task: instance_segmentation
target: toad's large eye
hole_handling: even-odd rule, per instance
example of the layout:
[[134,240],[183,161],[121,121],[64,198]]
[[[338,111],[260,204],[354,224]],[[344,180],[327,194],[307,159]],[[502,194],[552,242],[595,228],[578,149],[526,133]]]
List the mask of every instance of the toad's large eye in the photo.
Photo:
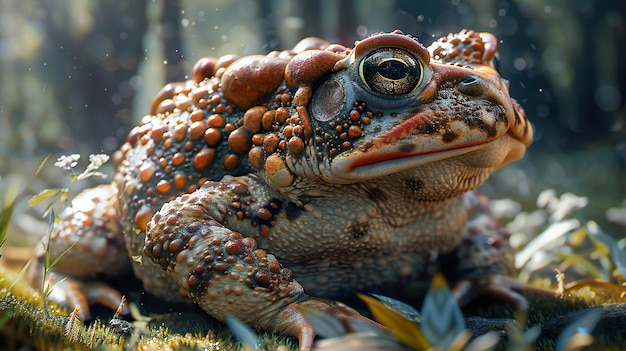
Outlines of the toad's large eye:
[[407,94],[414,90],[421,82],[423,75],[422,64],[412,54],[404,50],[393,48],[388,48],[375,51],[371,53],[360,62],[359,73],[362,81],[374,92],[386,95],[402,95]]

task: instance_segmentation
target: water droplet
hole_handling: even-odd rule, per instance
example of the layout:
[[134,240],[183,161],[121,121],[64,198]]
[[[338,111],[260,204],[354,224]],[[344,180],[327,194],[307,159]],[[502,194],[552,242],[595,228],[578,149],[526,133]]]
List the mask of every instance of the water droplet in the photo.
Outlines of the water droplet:
[[367,27],[363,25],[361,25],[357,27],[356,30],[357,35],[363,37],[367,35],[368,31]]
[[550,111],[549,107],[545,104],[538,104],[536,108],[536,115],[539,117],[544,118],[548,116]]
[[595,101],[598,107],[602,110],[608,112],[615,111],[620,106],[621,102],[620,92],[619,92],[618,88],[611,84],[603,84],[598,87],[595,92]]
[[521,71],[525,69],[526,67],[526,62],[524,58],[519,57],[515,59],[513,64],[516,70]]

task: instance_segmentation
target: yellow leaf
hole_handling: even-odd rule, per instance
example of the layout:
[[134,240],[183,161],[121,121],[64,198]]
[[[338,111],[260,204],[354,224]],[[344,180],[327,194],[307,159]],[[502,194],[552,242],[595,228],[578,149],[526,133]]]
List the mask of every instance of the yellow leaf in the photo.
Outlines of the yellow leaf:
[[28,206],[32,207],[38,205],[55,196],[58,194],[62,193],[65,189],[61,188],[53,188],[49,189],[45,189],[40,192],[32,197],[31,198],[28,202]]
[[570,234],[570,238],[572,246],[575,247],[579,247],[587,236],[587,232],[585,228],[584,227],[574,231]]
[[591,235],[589,237],[591,240],[593,244],[595,249],[593,253],[592,254],[592,258],[604,257],[608,257],[610,253],[610,248],[603,242],[597,238]]
[[48,160],[50,158],[51,154],[48,154],[42,161],[39,165],[35,173],[35,176],[37,176],[41,171]]
[[426,350],[430,347],[430,343],[424,336],[417,323],[407,319],[398,313],[386,306],[381,302],[372,297],[362,294],[357,294],[367,305],[377,321],[390,328],[395,337],[407,345],[416,350]]

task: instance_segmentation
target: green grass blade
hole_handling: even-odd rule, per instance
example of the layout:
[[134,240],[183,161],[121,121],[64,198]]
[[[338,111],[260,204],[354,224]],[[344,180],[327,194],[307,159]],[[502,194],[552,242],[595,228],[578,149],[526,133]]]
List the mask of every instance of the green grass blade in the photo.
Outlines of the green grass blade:
[[66,254],[78,243],[76,241],[65,250],[52,261],[47,268],[48,268],[48,270],[53,268],[65,255]]
[[55,196],[64,192],[64,188],[53,188],[49,189],[45,189],[40,192],[36,195],[33,196],[28,202],[28,206],[32,207],[38,205]]
[[35,173],[35,176],[37,176],[41,171],[47,162],[51,155],[52,154],[48,154],[42,161],[39,165]]
[[233,316],[229,315],[226,318],[226,322],[234,336],[242,343],[244,350],[255,351],[261,351],[258,335],[246,324],[240,320]]
[[5,199],[5,205],[3,209],[0,214],[0,247],[4,244],[8,231],[9,225],[17,200],[20,196],[19,187],[15,185],[11,185],[13,186],[9,186]]
[[0,215],[0,247],[4,244],[8,230],[10,219],[13,213],[14,206],[13,203],[3,209]]
[[9,286],[8,290],[11,290],[24,275],[30,266],[33,260],[34,259],[30,259],[20,271],[11,285]]

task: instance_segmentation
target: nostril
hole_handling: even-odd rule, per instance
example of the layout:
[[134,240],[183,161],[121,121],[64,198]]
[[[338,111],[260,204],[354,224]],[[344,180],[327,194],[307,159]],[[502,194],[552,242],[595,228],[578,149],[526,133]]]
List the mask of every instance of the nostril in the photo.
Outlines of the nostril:
[[457,89],[462,93],[471,96],[477,97],[481,96],[485,93],[485,89],[483,85],[481,80],[473,76],[468,76],[457,84]]

